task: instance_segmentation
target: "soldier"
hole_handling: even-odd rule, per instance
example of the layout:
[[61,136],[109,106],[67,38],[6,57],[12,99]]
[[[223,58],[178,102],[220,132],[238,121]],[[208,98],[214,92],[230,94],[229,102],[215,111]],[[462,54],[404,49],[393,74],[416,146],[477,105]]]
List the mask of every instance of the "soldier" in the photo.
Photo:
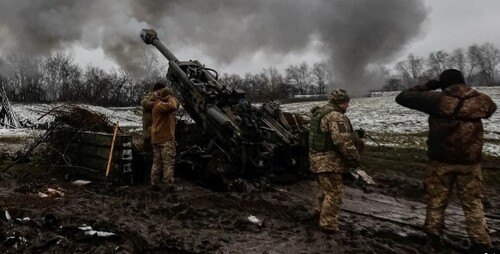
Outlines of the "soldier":
[[145,93],[141,102],[142,108],[143,139],[144,143],[143,144],[143,149],[149,157],[151,155],[152,151],[151,139],[152,111],[154,103],[153,99],[156,92],[161,89],[166,87],[163,82],[156,82],[152,90]]
[[330,233],[338,232],[338,217],[342,201],[343,189],[342,174],[345,169],[359,167],[359,154],[356,148],[357,136],[352,127],[349,118],[344,114],[349,106],[350,97],[344,89],[336,89],[330,95],[329,102],[322,107],[316,107],[311,110],[312,114],[309,133],[309,142],[310,150],[309,155],[311,166],[311,170],[316,174],[317,180],[321,190],[319,197],[320,213],[319,225],[321,230]]
[[174,171],[176,147],[175,146],[175,111],[179,108],[180,104],[173,96],[173,91],[169,88],[163,88],[158,92],[158,96],[154,97],[154,105],[152,111],[152,122],[151,133],[153,149],[153,164],[151,172],[151,184],[156,187],[161,181],[169,187],[173,187],[174,181]]
[[[424,186],[427,197],[427,205],[424,229],[432,244],[439,247],[440,243],[440,235],[444,227],[444,214],[453,185],[455,185],[466,219],[466,227],[472,246],[473,251],[487,250],[491,245],[484,214],[482,201],[483,193],[483,181],[481,167],[483,140],[483,128],[482,119],[489,118],[496,110],[496,105],[489,96],[477,91],[466,85],[462,73],[455,69],[449,69],[440,73],[439,80],[431,80],[424,84],[418,85],[403,91],[396,97],[396,102],[403,106],[429,114],[428,150],[427,154],[429,159],[426,168],[426,175],[424,181]],[[434,91],[439,88],[443,91]]]

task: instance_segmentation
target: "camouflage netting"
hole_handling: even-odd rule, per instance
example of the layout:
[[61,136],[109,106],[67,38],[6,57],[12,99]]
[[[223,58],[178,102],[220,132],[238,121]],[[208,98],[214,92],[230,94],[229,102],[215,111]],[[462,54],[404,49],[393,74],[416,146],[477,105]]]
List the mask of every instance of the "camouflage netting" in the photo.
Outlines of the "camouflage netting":
[[79,131],[84,131],[105,132],[110,133],[113,131],[113,127],[105,115],[95,112],[80,106],[74,105],[65,105],[63,110],[61,106],[57,109],[50,112],[55,117],[53,123],[51,124],[52,128],[71,128],[75,129]]
[[58,165],[73,166],[66,153],[71,145],[78,141],[81,133],[87,131],[112,133],[114,128],[105,115],[93,111],[81,106],[68,104],[64,104],[54,108],[39,118],[40,119],[48,115],[54,116],[54,120],[49,124],[47,130],[26,147],[23,152],[19,151],[11,165],[5,168],[3,171],[7,170],[13,165],[19,162],[25,161],[32,156],[39,156],[48,163],[54,166]]
[[18,117],[14,111],[13,112],[12,106],[8,98],[3,85],[0,85],[0,128],[16,128],[20,127],[20,123]]
[[87,131],[113,133],[113,127],[105,115],[90,110],[84,107],[76,105],[64,105],[52,110],[49,114],[53,115],[54,119],[47,131],[45,140],[46,144],[45,148],[49,160],[53,165],[60,164],[63,162],[69,166],[71,163],[65,155],[70,145],[78,141],[81,133]]

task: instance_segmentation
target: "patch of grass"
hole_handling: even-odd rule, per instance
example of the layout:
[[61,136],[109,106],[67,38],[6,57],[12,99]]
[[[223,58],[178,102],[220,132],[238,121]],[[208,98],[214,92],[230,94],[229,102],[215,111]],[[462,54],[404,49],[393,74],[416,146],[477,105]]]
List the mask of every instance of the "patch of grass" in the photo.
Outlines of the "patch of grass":
[[500,179],[500,171],[498,170],[494,171],[486,169],[483,169],[483,175],[484,183],[489,186],[493,186],[496,188],[494,189],[499,189],[497,185],[497,184]]
[[378,147],[368,146],[363,152],[363,156],[367,157],[371,157],[385,159],[400,162],[425,162],[427,159],[426,154],[426,150],[422,149],[414,148],[406,148],[392,147],[382,146]]
[[411,136],[420,137],[422,137],[427,138],[428,134],[428,131],[422,131],[420,132],[419,132],[411,134]]
[[[5,172],[17,178],[18,177],[23,177],[27,175],[35,175],[42,174],[47,172],[47,167],[43,165],[41,165],[36,162],[30,162],[26,163],[18,163],[12,166],[6,171]],[[3,160],[1,161],[0,162],[0,172],[1,172],[13,162],[9,160]]]
[[[426,149],[409,148],[387,147],[384,146],[378,147],[367,146],[361,155],[361,163],[366,168],[369,173],[374,174],[380,173],[419,178],[423,177],[425,165],[428,160],[426,153]],[[486,185],[492,186],[496,186],[500,179],[500,158],[492,156],[484,155],[482,164],[483,172],[483,177]]]
[[485,138],[484,141],[486,143],[488,143],[496,145],[500,145],[500,140],[496,139],[489,138]]
[[365,149],[361,155],[361,163],[369,172],[376,173],[386,173],[400,175],[404,175],[410,177],[420,177],[423,173],[423,169],[427,160],[426,154],[425,150],[413,148],[401,148],[381,146],[382,147],[372,147],[370,146]]
[[500,157],[488,156],[487,155],[483,157],[482,167],[483,169],[483,177],[486,184],[493,186],[497,186],[499,184],[497,184],[500,180]]
[[393,145],[398,147],[409,148],[426,149],[426,144],[427,132],[420,132],[418,133],[370,133],[371,137],[376,141],[381,144],[388,144]]
[[31,141],[33,138],[28,137],[10,136],[0,136],[0,143],[15,144],[23,144],[23,143]]

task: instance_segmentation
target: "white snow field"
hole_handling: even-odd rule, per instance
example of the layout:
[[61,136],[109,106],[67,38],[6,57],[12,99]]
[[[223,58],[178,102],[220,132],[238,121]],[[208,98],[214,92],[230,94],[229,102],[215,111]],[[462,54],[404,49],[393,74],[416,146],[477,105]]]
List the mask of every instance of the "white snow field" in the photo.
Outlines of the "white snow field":
[[[362,128],[381,145],[386,146],[402,147],[425,148],[425,143],[427,127],[427,115],[398,105],[395,101],[396,92],[388,92],[386,93],[377,93],[376,97],[356,98],[352,99],[347,114],[350,118],[354,128]],[[93,111],[106,115],[109,120],[115,124],[118,120],[120,126],[129,128],[134,131],[141,131],[142,127],[140,107],[112,108],[105,108],[96,106],[82,105]],[[41,124],[52,121],[52,117],[44,114],[61,104],[14,104],[13,108],[22,121],[29,121],[34,124]],[[483,121],[485,129],[485,141],[484,152],[489,155],[500,156],[500,112],[496,112],[491,118]],[[281,105],[283,111],[303,114],[306,118],[310,115],[309,110],[316,105],[320,106],[326,103],[324,100],[319,102],[306,102]],[[0,137],[15,137],[26,138],[33,137],[38,131],[30,129],[0,129]],[[491,96],[497,105],[500,105],[500,87],[482,87],[476,89]],[[372,141],[367,138],[367,145],[377,145]]]

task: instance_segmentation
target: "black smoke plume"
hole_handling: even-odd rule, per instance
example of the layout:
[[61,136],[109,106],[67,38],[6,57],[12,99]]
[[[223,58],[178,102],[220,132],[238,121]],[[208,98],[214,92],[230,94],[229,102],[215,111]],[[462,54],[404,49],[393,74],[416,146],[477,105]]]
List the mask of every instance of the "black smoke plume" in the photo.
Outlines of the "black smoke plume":
[[412,40],[420,34],[421,26],[427,15],[427,10],[422,0],[271,0],[125,0],[121,1],[93,0],[80,1],[72,0],[55,0],[33,1],[3,0],[0,4],[0,51],[3,56],[9,52],[20,52],[33,55],[47,55],[56,50],[63,50],[76,45],[90,49],[101,47],[107,56],[113,59],[119,66],[138,76],[145,72],[142,62],[144,52],[152,49],[144,45],[138,35],[142,28],[155,28],[163,42],[172,49],[188,46],[200,50],[220,64],[229,64],[236,59],[248,58],[259,52],[277,57],[301,51],[314,40],[318,41],[325,56],[330,56],[338,86],[346,88],[355,93],[361,93],[378,85],[375,77],[370,70],[380,64],[387,63]]

